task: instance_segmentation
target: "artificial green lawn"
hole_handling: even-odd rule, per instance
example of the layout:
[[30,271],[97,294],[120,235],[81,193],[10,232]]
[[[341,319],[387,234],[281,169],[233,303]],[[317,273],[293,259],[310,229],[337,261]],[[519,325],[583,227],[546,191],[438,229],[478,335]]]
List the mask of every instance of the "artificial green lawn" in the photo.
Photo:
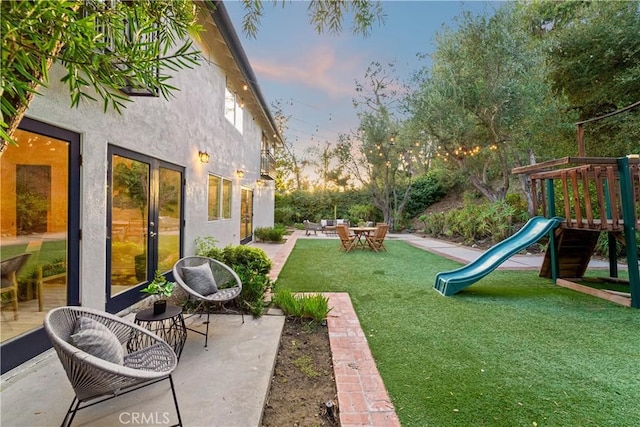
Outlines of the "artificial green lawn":
[[328,291],[349,293],[377,364],[403,426],[639,426],[640,419],[640,310],[626,308],[554,285],[550,280],[539,278],[536,271],[496,271],[453,297],[443,297],[432,289],[436,273],[459,267],[458,263],[413,247],[402,241],[385,241],[388,252],[377,254],[370,251],[339,252],[337,240],[300,239],[277,280],[277,287],[300,291]]

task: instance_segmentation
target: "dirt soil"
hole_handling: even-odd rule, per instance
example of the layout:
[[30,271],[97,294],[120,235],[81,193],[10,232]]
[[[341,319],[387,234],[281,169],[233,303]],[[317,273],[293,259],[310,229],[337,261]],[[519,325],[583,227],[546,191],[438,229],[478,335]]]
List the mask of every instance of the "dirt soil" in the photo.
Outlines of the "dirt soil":
[[425,209],[424,214],[435,213],[445,213],[451,210],[462,208],[464,204],[463,200],[460,194],[453,193],[446,196],[439,201],[429,206]]
[[276,361],[275,370],[263,415],[262,426],[271,427],[339,426],[338,416],[332,417],[332,411],[327,410],[326,402],[331,401],[332,405],[337,405],[337,397],[327,325],[312,327],[305,323],[288,319],[285,322]]

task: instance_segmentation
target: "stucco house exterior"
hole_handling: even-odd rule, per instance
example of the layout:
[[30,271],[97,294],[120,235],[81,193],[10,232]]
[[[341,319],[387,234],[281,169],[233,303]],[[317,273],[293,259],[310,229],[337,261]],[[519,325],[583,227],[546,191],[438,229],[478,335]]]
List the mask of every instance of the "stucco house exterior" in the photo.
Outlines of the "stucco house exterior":
[[166,273],[180,257],[193,254],[197,237],[213,236],[220,246],[250,242],[255,228],[273,226],[275,163],[272,156],[274,147],[282,142],[277,127],[222,2],[217,2],[215,9],[201,2],[201,20],[206,30],[198,44],[204,58],[199,67],[177,71],[170,83],[180,89],[171,100],[153,96],[135,97],[121,115],[113,111],[103,112],[101,103],[84,102],[77,108],[71,108],[68,89],[59,81],[63,71],[55,64],[51,70],[51,83],[32,103],[16,136],[20,147],[11,146],[0,156],[1,188],[1,259],[28,253],[26,265],[18,272],[17,311],[9,293],[2,296],[1,353],[3,373],[50,347],[41,325],[45,313],[56,305],[80,305],[118,313],[141,299],[140,290],[158,269]]

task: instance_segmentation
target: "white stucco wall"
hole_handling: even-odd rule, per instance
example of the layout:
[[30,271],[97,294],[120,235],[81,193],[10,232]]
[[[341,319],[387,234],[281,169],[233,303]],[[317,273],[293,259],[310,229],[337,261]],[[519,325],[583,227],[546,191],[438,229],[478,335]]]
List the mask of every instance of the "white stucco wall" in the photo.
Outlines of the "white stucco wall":
[[[261,131],[248,111],[244,112],[244,131],[242,136],[224,116],[225,72],[214,64],[204,62],[198,67],[180,71],[170,83],[180,89],[169,102],[161,97],[135,97],[121,115],[112,111],[104,113],[101,102],[83,102],[80,107],[71,109],[68,89],[59,82],[63,70],[56,65],[52,70],[50,87],[41,91],[43,96],[36,97],[27,113],[28,117],[80,133],[83,162],[81,173],[81,222],[82,230],[80,279],[82,305],[103,309],[105,305],[104,278],[106,274],[107,156],[108,143],[184,167],[186,183],[184,194],[185,227],[183,237],[185,255],[193,254],[195,237],[214,236],[221,246],[239,243],[240,213],[240,186],[254,189],[254,226],[273,226],[273,181],[257,189],[256,181],[260,178]],[[207,190],[209,172],[232,180],[232,220],[207,222]],[[210,155],[209,164],[202,164],[198,157],[198,151],[207,151]],[[239,168],[246,172],[241,179],[235,173]]]
[[275,191],[275,182],[270,180],[271,181],[264,181],[261,185],[257,185],[254,191],[254,229],[260,227],[271,227],[274,225]]

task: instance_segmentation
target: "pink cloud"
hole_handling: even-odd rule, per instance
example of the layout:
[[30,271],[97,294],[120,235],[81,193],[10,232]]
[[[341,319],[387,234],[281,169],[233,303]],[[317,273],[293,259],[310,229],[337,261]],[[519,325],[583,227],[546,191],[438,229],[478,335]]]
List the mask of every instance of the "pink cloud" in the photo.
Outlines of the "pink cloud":
[[271,79],[281,83],[298,83],[310,88],[319,90],[333,98],[352,96],[354,92],[354,81],[362,71],[360,62],[353,57],[347,59],[339,58],[333,47],[327,44],[320,44],[300,55],[291,52],[285,61],[275,57],[252,59],[252,66],[255,72],[263,78]]

